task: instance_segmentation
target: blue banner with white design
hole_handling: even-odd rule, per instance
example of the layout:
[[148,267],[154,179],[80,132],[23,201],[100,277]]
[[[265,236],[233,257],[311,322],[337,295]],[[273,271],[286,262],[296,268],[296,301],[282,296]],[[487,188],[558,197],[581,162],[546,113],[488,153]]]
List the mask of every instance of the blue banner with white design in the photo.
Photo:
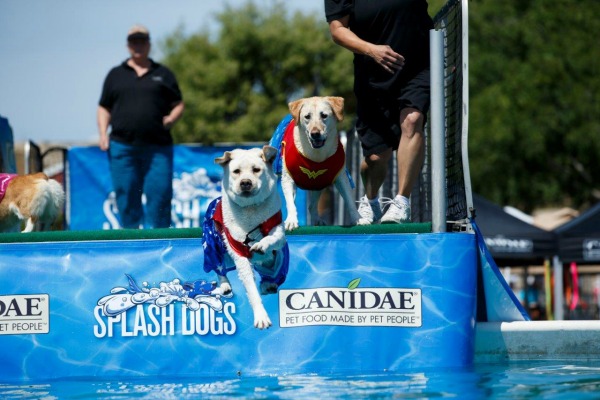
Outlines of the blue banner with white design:
[[235,272],[229,274],[234,293],[225,296],[215,291],[217,276],[203,271],[203,251],[200,239],[172,239],[0,244],[2,278],[0,282],[0,346],[3,350],[0,366],[0,381],[55,379],[77,377],[169,376],[173,377],[259,375],[267,374],[404,371],[413,369],[469,366],[473,363],[477,256],[475,235],[463,233],[446,234],[322,235],[289,235],[290,263],[287,279],[275,294],[260,296],[273,326],[261,331],[253,326],[253,312],[245,291]]
[[[120,225],[114,192],[112,186],[107,153],[94,146],[92,147],[73,147],[68,150],[68,225],[70,230],[96,230],[119,229]],[[203,216],[209,203],[221,194],[222,167],[214,163],[214,159],[222,155],[224,151],[233,150],[233,146],[199,146],[175,145],[174,151],[173,195],[172,204],[172,227],[179,228],[200,227]],[[299,221],[302,225],[306,225],[306,199],[305,192],[298,190],[296,201]],[[237,146],[234,148],[249,148],[249,146]],[[283,211],[285,219],[286,212],[284,207]]]

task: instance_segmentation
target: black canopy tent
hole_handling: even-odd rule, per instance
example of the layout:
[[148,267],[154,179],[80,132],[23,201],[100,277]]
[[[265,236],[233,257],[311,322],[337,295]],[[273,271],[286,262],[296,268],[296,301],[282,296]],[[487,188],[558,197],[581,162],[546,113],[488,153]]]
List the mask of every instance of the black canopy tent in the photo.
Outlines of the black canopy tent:
[[483,235],[487,246],[497,264],[501,266],[511,266],[542,265],[545,259],[550,258],[557,253],[557,242],[555,233],[546,231],[521,220],[507,213],[499,206],[477,194],[473,193],[473,201],[475,209],[475,220]]
[[564,263],[575,262],[579,264],[600,264],[600,202],[578,217],[558,227],[554,231],[558,238],[558,253],[560,260]]

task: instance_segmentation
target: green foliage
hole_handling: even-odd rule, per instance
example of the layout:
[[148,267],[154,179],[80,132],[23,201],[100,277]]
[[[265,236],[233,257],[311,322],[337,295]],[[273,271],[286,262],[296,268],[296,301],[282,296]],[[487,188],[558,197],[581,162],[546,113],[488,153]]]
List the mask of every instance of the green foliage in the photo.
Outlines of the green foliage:
[[[220,24],[220,30],[215,40],[211,40],[209,32],[200,32],[186,38],[177,32],[169,38],[165,44],[167,56],[164,62],[172,68],[179,80],[186,104],[184,116],[173,132],[176,141],[209,144],[217,142],[229,142],[268,141],[278,123],[288,112],[288,102],[294,99],[318,94],[342,96],[346,99],[346,114],[352,115],[355,108],[352,86],[352,54],[333,44],[323,15],[288,14],[282,3],[278,3],[268,10],[257,7],[251,2],[239,10],[228,8],[217,17]],[[351,127],[352,117],[345,120],[346,128]]]
[[[600,189],[600,65],[597,34],[600,30],[600,0],[510,0],[494,1],[472,0],[470,4],[470,91],[469,152],[474,190],[501,204],[510,204],[527,211],[539,206],[566,205],[583,208],[599,200]],[[184,95],[187,110],[173,132],[177,142],[198,143],[267,141],[281,118],[288,112],[287,103],[294,99],[316,94],[343,96],[346,100],[344,128],[350,128],[354,119],[355,103],[353,92],[352,54],[332,42],[324,15],[289,14],[281,1],[266,10],[250,2],[240,9],[226,8],[217,18],[220,29],[216,32],[199,32],[187,37],[177,30],[164,43],[166,57],[162,61],[176,73]],[[429,10],[432,17],[445,4],[444,0],[429,0]]]
[[510,204],[527,211],[539,206],[566,205],[586,207],[600,199],[600,140],[600,69],[598,41],[595,32],[600,32],[600,2],[593,0],[528,1],[516,0],[504,0],[500,2],[470,1],[470,122],[469,129],[471,174],[474,190],[501,204]]

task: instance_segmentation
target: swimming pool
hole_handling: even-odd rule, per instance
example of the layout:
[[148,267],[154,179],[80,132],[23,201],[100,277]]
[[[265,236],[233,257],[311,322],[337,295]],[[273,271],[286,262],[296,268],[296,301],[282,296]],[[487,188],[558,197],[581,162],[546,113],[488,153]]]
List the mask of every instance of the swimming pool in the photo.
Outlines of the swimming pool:
[[30,383],[0,383],[0,399],[86,399],[96,398],[111,399],[134,398],[169,399],[193,399],[198,398],[217,399],[239,397],[255,399],[278,398],[286,399],[311,398],[429,398],[452,397],[463,399],[504,398],[584,399],[598,398],[600,391],[600,362],[582,362],[521,361],[502,364],[480,364],[467,368],[439,369],[412,371],[404,373],[388,373],[346,376],[340,375],[311,375],[227,376],[219,378],[198,378],[170,379],[161,377],[153,378],[78,379]]

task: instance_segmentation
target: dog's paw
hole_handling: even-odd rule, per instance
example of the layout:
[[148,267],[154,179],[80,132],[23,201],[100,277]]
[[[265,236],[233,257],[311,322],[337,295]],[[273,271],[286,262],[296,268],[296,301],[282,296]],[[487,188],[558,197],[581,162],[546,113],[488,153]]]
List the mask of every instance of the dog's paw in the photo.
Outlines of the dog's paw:
[[261,282],[260,285],[261,294],[264,295],[273,294],[277,293],[278,286],[276,283],[272,282]]
[[226,295],[231,293],[232,291],[231,285],[228,283],[223,283],[219,285],[220,286],[216,288],[210,293],[213,294]]
[[261,329],[266,329],[273,325],[268,315],[264,309],[264,307],[262,310],[258,310],[255,312],[254,319],[254,324],[255,328]]
[[269,246],[261,241],[259,241],[251,246],[250,248],[250,252],[257,253],[263,255],[267,252]]
[[290,231],[292,231],[298,228],[299,226],[298,220],[296,219],[294,220],[287,218],[284,224],[285,228],[285,230]]

